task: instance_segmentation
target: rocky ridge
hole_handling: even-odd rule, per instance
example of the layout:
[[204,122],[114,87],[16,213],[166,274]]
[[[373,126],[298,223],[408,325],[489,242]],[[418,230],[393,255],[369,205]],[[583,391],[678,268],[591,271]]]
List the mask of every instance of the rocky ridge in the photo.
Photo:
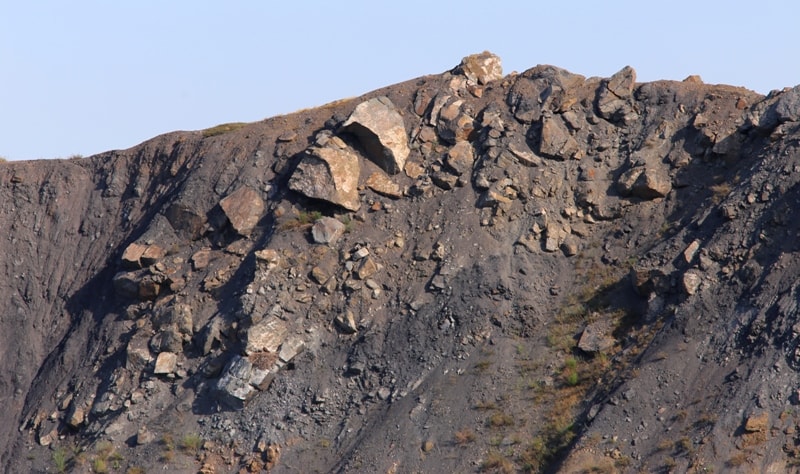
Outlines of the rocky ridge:
[[466,58],[452,71],[391,86],[360,97],[237,128],[166,134],[132,148],[78,160],[2,164],[0,222],[6,229],[2,309],[0,397],[8,401],[0,462],[9,473],[52,469],[99,470],[95,463],[174,472],[280,472],[587,471],[727,470],[784,472],[799,462],[797,329],[795,189],[799,170],[800,87],[763,96],[741,88],[703,84],[698,78],[640,84],[629,66],[609,78],[588,78],[548,65],[504,77],[498,57],[486,52]]

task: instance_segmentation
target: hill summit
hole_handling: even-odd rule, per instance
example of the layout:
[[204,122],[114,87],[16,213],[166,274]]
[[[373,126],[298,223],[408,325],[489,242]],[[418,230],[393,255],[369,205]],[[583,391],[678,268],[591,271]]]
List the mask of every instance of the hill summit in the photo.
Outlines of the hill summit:
[[3,229],[0,325],[0,397],[5,401],[0,434],[0,463],[6,472],[708,472],[788,472],[800,464],[800,328],[798,324],[800,207],[800,86],[763,95],[738,87],[704,84],[699,77],[639,84],[630,66],[607,78],[587,78],[547,64],[505,76],[498,57],[486,52],[466,57],[456,68],[322,106],[249,124],[227,124],[201,131],[167,133],[127,150],[110,151],[85,159],[0,163],[0,225]]

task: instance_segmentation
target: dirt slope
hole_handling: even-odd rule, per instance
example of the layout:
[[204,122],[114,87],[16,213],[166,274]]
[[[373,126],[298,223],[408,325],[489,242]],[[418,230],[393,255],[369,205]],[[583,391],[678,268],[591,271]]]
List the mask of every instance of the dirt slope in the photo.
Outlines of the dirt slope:
[[797,192],[800,89],[786,89],[765,97],[738,87],[705,85],[696,78],[640,84],[629,67],[607,79],[585,78],[549,65],[503,77],[498,58],[485,54],[466,58],[455,70],[391,86],[360,97],[258,122],[162,135],[131,149],[75,160],[0,164],[0,226],[4,227],[0,320],[0,396],[5,402],[0,433],[0,463],[6,472],[240,472],[588,472],[691,471],[788,472],[798,462],[797,289]]

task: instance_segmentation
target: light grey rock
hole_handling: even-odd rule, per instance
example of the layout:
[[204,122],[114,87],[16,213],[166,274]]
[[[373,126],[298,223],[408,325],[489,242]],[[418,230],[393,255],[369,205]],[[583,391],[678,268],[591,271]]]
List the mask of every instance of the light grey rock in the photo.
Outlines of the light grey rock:
[[402,116],[388,97],[382,96],[368,100],[358,105],[342,127],[342,131],[350,132],[358,137],[369,158],[388,173],[395,174],[403,170],[407,158],[410,152],[408,144],[408,137]]
[[348,334],[353,334],[357,332],[357,326],[354,313],[350,309],[338,314],[334,320],[337,326],[343,333]]
[[690,270],[683,274],[682,281],[682,286],[685,292],[690,296],[696,294],[702,282],[702,274],[694,270]]
[[485,50],[484,52],[467,56],[463,58],[460,64],[453,72],[457,74],[463,74],[469,80],[479,84],[486,84],[492,81],[498,80],[503,78],[502,62],[499,57]]
[[614,346],[615,340],[611,335],[612,329],[610,322],[606,321],[599,321],[588,324],[582,333],[578,343],[578,348],[588,353],[601,352]]
[[219,204],[225,214],[236,232],[244,236],[249,236],[252,231],[260,219],[265,209],[265,205],[258,192],[247,186],[242,186],[221,200]]
[[539,153],[543,156],[559,160],[563,160],[579,156],[580,148],[577,142],[572,136],[561,118],[557,116],[543,119],[539,149]]
[[267,316],[256,324],[247,329],[245,353],[248,355],[258,352],[276,352],[287,336],[288,330],[287,324],[282,320],[275,316]]
[[345,224],[334,218],[328,217],[322,217],[315,222],[312,227],[311,230],[312,237],[315,243],[322,244],[334,245],[344,233],[346,229]]
[[338,137],[330,137],[324,146],[313,146],[305,150],[299,163],[289,181],[290,189],[311,198],[324,200],[356,212],[361,206],[358,190],[358,182],[360,174],[360,166],[357,155]]
[[597,102],[598,111],[600,116],[610,121],[614,122],[621,121],[626,123],[631,120],[637,117],[637,115],[631,104],[631,98],[636,78],[636,71],[628,65],[615,74],[605,82],[601,86]]
[[156,360],[154,371],[153,373],[157,375],[164,375],[174,373],[177,367],[177,354],[170,352],[160,352]]

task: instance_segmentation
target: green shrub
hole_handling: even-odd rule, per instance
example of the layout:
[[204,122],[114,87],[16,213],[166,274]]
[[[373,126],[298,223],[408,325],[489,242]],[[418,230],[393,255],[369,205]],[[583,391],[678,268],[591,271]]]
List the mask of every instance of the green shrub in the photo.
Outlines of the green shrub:
[[108,473],[108,468],[106,460],[102,458],[98,457],[92,461],[92,471],[96,474],[104,474]]
[[66,472],[68,465],[69,461],[68,450],[62,447],[60,447],[53,452],[52,457],[56,472],[61,473]]
[[190,454],[196,454],[200,449],[203,443],[203,440],[198,434],[192,433],[186,435],[181,439],[180,443],[180,447],[183,452]]

